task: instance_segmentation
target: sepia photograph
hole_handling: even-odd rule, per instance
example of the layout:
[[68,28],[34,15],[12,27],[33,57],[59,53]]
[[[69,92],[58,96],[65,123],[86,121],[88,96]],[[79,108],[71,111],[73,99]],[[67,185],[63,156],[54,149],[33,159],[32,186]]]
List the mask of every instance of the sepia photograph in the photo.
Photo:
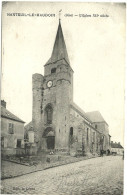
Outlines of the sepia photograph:
[[125,132],[125,81],[126,25],[126,3],[106,2],[68,2],[2,1],[1,38],[1,55],[2,59],[1,72],[1,180],[1,194],[25,194],[56,195],[125,195],[124,188],[124,155],[125,145],[124,140]]

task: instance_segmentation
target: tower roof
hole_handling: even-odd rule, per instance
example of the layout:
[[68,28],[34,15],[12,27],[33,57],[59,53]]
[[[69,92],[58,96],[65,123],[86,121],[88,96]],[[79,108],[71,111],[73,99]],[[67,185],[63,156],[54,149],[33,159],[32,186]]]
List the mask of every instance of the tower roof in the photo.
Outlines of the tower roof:
[[56,38],[55,40],[53,49],[51,57],[46,64],[46,65],[52,63],[56,62],[60,60],[65,60],[65,61],[68,65],[70,64],[67,52],[66,45],[65,43],[63,34],[60,19],[59,22],[58,29],[57,31]]

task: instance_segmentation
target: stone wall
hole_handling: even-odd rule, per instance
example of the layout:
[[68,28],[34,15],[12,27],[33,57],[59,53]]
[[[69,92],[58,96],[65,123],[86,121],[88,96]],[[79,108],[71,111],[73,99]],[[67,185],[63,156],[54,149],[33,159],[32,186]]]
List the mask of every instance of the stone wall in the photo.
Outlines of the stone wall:
[[110,149],[110,142],[109,137],[109,133],[108,124],[107,126],[106,122],[95,122],[92,124],[94,128],[95,126],[97,130],[104,135],[103,149],[106,150]]
[[[55,133],[55,149],[58,150],[65,150],[67,151],[69,147],[69,131],[70,125],[69,127],[70,115],[70,102],[72,101],[73,95],[72,90],[73,84],[72,71],[69,65],[64,64],[64,60],[61,60],[61,61],[48,65],[45,66],[45,73],[43,86],[44,90],[44,96],[42,105],[43,111],[43,116],[42,118],[43,122],[43,126],[44,132],[47,127],[51,127]],[[51,105],[53,109],[53,117],[52,124],[49,124],[51,125],[45,123],[45,109],[48,104],[52,104]],[[42,137],[42,149],[46,149],[46,139]],[[48,81],[52,81],[54,83],[53,84],[50,89],[47,85]],[[55,73],[51,73],[51,68],[56,68],[56,72]]]
[[44,79],[42,75],[40,74],[34,74],[32,77],[32,83],[33,97],[33,101],[32,118],[32,122],[34,131],[36,136],[35,135],[36,139],[36,143],[38,143],[37,147],[38,147],[39,150],[41,148],[42,134],[42,124],[43,126],[42,119],[42,110],[43,94],[43,81]]
[[70,106],[70,100],[69,96],[70,84],[68,81],[64,80],[58,80],[57,82],[56,103],[56,109],[57,113],[56,120],[57,118],[56,125],[56,148],[59,148],[68,149],[69,145],[69,123],[70,119],[69,116],[70,110],[69,104]]
[[75,110],[71,109],[70,114],[70,127],[73,127],[73,136],[75,141],[76,142],[70,145],[70,150],[73,150],[74,152],[74,148],[76,150],[77,154],[79,153],[83,155],[87,155],[89,153],[100,153],[100,133],[98,132],[94,129],[88,124],[87,124],[82,116],[78,113]]

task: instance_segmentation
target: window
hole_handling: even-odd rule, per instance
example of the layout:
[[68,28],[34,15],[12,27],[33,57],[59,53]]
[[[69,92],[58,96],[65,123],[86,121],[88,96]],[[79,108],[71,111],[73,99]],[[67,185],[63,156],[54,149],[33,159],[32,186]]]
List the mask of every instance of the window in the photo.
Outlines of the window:
[[71,127],[70,130],[70,136],[73,136],[73,127]]
[[48,105],[45,110],[45,120],[47,121],[44,121],[48,124],[51,124],[52,122],[52,120],[53,110],[51,105]]
[[14,134],[14,124],[10,123],[9,124],[9,131],[8,129],[9,134]]
[[95,132],[93,132],[93,141],[95,144]]
[[19,139],[17,139],[17,148],[21,148],[21,140]]
[[52,110],[49,108],[47,111],[47,123],[50,123],[48,124],[52,123]]
[[97,125],[95,125],[95,129],[97,129]]
[[1,148],[5,147],[4,146],[4,137],[1,137]]
[[69,137],[70,141],[69,139],[70,142],[70,145],[74,143],[73,131],[73,127],[70,128],[70,133]]
[[89,136],[89,128],[87,128],[87,142],[88,144]]
[[103,136],[103,143],[105,146],[105,136]]
[[51,73],[56,73],[56,68],[52,68],[51,71]]

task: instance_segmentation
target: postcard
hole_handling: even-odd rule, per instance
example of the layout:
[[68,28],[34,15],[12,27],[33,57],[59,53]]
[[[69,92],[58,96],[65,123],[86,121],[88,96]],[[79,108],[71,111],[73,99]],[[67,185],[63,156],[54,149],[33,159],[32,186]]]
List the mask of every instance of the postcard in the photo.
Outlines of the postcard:
[[6,1],[2,3],[2,70],[1,123],[1,194],[24,194],[79,195],[92,195],[113,194],[122,195],[124,191],[124,150],[125,98],[125,41],[126,19],[126,3],[103,3],[69,2],[35,2]]

